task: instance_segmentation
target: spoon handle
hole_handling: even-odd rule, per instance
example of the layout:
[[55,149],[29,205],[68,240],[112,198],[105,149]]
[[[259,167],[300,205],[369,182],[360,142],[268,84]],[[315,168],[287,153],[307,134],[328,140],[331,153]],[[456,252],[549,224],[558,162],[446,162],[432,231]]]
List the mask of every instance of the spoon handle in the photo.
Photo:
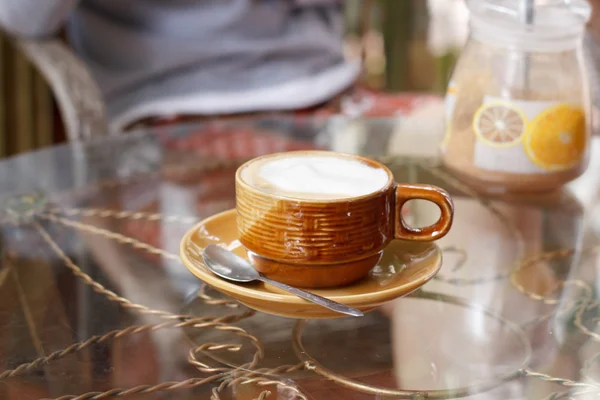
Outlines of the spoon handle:
[[360,317],[364,315],[361,311],[312,293],[290,286],[286,284],[269,279],[261,275],[258,279],[264,282],[296,295],[304,299],[317,304],[334,311],[351,316]]

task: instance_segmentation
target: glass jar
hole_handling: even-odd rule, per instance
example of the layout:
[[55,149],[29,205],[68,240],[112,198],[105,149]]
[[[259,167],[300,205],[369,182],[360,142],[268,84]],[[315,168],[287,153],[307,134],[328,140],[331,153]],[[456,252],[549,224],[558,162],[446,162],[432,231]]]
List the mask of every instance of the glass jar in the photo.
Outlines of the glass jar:
[[524,192],[553,190],[578,177],[586,168],[590,139],[590,97],[583,64],[582,39],[591,10],[585,0],[539,0],[535,2],[533,21],[523,22],[521,7],[523,0],[470,0],[470,36],[462,52],[449,85],[446,98],[446,136],[441,146],[442,160],[447,167],[465,180],[489,192]]

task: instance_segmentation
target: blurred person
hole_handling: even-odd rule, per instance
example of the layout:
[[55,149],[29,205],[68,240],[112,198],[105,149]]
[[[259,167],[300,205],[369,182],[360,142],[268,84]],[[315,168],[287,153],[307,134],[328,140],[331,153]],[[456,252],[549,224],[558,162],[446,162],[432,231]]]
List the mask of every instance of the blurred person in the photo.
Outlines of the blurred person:
[[106,102],[113,130],[120,130],[140,120],[181,115],[227,115],[254,112],[303,109],[325,103],[351,86],[359,75],[360,64],[345,62],[343,55],[343,0],[0,0],[0,27],[13,36],[41,38],[57,35],[64,27],[72,47],[86,63],[100,87]]

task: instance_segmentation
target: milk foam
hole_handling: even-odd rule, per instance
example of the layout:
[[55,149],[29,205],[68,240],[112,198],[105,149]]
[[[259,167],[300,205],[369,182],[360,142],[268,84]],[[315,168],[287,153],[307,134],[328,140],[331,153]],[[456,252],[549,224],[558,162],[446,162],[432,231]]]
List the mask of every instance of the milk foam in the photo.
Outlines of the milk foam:
[[294,197],[307,198],[347,198],[365,195],[375,192],[385,187],[389,179],[387,172],[383,169],[373,167],[357,160],[342,157],[328,156],[292,156],[269,159],[253,171],[254,180],[261,188],[272,187],[270,191]]

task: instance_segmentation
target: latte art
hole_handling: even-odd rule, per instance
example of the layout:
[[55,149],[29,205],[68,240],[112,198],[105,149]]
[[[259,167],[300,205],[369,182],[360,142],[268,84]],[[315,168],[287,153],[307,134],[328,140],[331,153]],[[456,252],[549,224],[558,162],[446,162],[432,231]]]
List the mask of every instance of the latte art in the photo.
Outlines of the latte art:
[[351,198],[366,195],[383,189],[390,182],[390,177],[385,169],[374,167],[357,159],[347,157],[308,154],[310,155],[298,155],[282,156],[274,158],[266,158],[250,164],[242,170],[241,177],[246,183],[262,191],[288,197],[303,199],[338,199]]

